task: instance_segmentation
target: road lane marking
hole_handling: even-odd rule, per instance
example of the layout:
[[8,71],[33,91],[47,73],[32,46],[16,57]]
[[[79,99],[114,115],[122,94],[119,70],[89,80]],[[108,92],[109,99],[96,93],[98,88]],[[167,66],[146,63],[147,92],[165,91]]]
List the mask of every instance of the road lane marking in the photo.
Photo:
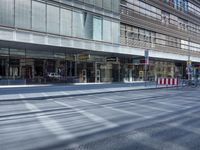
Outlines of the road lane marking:
[[[135,106],[138,106],[136,105],[150,109],[162,111],[167,112],[173,112],[175,111],[166,110],[168,109],[159,108],[151,106],[149,106],[141,104],[129,102],[123,101],[113,100],[115,99],[104,97],[99,98],[102,99],[114,102],[118,102],[125,103]],[[97,96],[96,98],[98,98]]]
[[150,102],[156,103],[165,104],[163,105],[173,106],[181,108],[188,108],[186,106],[182,106],[177,104],[168,103],[166,102],[156,101],[152,101]]
[[45,97],[46,97],[50,96],[46,93],[43,93],[41,94]]
[[148,119],[152,118],[152,116],[147,116],[139,113],[133,112],[128,111],[116,108],[109,106],[105,106],[105,105],[102,107],[106,108],[116,111],[127,114],[132,115],[139,116],[143,118]]
[[55,101],[54,102],[56,103],[66,107],[70,108],[83,115],[95,122],[99,123],[104,124],[107,126],[105,127],[112,128],[117,127],[118,125],[107,120],[101,117],[94,114],[88,112],[84,110],[82,110],[78,108],[76,108],[70,105],[63,102]]
[[63,92],[59,92],[64,95],[68,95],[68,93],[64,91],[61,91]]
[[[56,135],[57,138],[61,140],[66,140],[75,138],[70,132],[66,130],[55,120],[51,118],[50,118],[43,113],[37,114],[36,112],[36,117],[44,127],[48,130],[53,134]],[[26,101],[24,101],[27,108],[32,112],[39,111],[43,111],[38,108],[38,107],[33,104],[29,103]]]
[[93,102],[87,100],[77,99],[77,100],[88,103],[97,105],[101,105],[102,107],[110,109],[118,112],[127,114],[132,115],[138,116],[148,119],[153,117],[151,116],[147,116],[134,112],[132,112],[120,109],[109,106],[108,106],[101,104]]
[[137,106],[137,105],[141,107],[144,107],[150,109],[162,111],[172,113],[170,112],[174,112],[174,111],[161,108],[150,106],[136,103],[126,102],[125,103],[131,104],[129,105]]
[[81,99],[77,98],[78,101],[85,102],[90,104],[99,105],[99,103],[92,102],[84,99]]
[[26,97],[22,94],[19,94],[19,96],[22,100],[23,99]]

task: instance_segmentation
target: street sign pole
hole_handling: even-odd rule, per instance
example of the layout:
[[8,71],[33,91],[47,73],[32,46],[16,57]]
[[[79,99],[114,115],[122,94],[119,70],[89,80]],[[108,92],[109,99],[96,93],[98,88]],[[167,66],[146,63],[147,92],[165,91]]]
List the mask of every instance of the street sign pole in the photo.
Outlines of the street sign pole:
[[145,67],[144,65],[145,69],[144,67],[145,71],[145,77],[144,78],[145,86],[147,86],[147,82],[146,84],[147,80],[147,66],[149,63],[149,50],[145,50],[144,54],[145,56]]
[[147,64],[145,62],[145,88],[147,85],[146,81],[147,79]]

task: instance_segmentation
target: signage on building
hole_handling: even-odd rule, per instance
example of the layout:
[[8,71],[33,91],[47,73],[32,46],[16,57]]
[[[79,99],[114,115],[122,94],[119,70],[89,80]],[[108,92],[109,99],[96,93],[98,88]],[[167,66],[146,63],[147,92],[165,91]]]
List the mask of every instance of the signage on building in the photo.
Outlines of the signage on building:
[[75,56],[73,55],[66,55],[65,58],[66,60],[71,61],[75,61]]
[[103,65],[102,66],[101,64],[100,69],[104,70],[102,69],[112,69],[112,64],[105,64]]
[[192,64],[191,60],[188,60],[187,63],[187,65],[191,65]]
[[118,62],[118,57],[107,57],[106,60],[108,62]]
[[134,59],[133,62],[134,65],[140,65],[149,64],[149,62],[147,60],[143,59]]
[[90,59],[90,55],[88,54],[79,54],[78,56],[78,60],[81,61],[86,61]]

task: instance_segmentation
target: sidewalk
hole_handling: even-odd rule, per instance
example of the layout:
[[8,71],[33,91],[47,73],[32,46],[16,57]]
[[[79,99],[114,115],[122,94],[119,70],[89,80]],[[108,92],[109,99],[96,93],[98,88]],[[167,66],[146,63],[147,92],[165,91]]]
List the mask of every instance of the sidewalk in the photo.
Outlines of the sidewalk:
[[139,90],[143,90],[160,88],[164,88],[166,86],[162,86],[156,87],[155,83],[148,83],[145,87],[144,83],[140,82],[138,83],[113,83],[107,84],[109,83],[91,84],[86,84],[66,85],[35,85],[5,86],[0,86],[0,100],[20,100],[33,99],[31,100],[38,99],[36,100],[43,99],[48,99],[57,97],[70,96],[75,96],[91,94],[106,93],[124,91]]

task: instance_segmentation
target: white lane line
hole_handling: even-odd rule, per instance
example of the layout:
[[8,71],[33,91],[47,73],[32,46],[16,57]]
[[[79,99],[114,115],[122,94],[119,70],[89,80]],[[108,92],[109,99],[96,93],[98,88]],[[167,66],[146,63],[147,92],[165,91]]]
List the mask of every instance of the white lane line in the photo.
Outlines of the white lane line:
[[77,98],[77,100],[83,102],[96,105],[99,105],[99,103],[92,102],[84,99],[81,99]]
[[172,113],[170,112],[174,112],[174,111],[161,108],[157,107],[150,106],[136,103],[126,102],[125,103],[135,106],[138,106],[150,109],[162,111]]
[[19,94],[19,96],[22,100],[23,99],[26,97],[22,94]]
[[105,124],[106,127],[111,128],[117,127],[118,125],[107,120],[101,117],[94,114],[88,112],[84,110],[79,109],[72,106],[63,102],[55,101],[54,102],[56,103],[66,107],[71,108],[77,112],[85,116],[93,121],[98,123]]
[[43,96],[47,97],[50,96],[46,93],[42,93]]
[[127,114],[132,115],[139,116],[146,119],[152,118],[152,116],[146,116],[142,114],[134,112],[132,112],[120,109],[109,106],[105,106],[105,105],[102,107],[106,108],[116,111]]
[[68,93],[64,91],[61,91],[63,92],[59,92],[64,95],[68,95]]
[[[135,106],[139,106],[144,107],[150,109],[162,111],[167,112],[175,112],[173,111],[161,108],[159,108],[151,106],[141,104],[129,102],[125,102],[121,101],[121,103],[125,103]],[[100,99],[103,99],[114,102],[120,102],[120,101],[112,99],[113,98],[109,98],[104,97]]]
[[[174,111],[166,109],[156,107],[144,105],[142,104],[134,103],[130,102],[126,102],[115,100],[111,98],[104,97],[100,97],[101,100],[102,99],[114,102],[120,102],[129,104],[134,106],[138,106],[136,105],[150,109],[162,111],[167,112],[174,112]],[[94,96],[95,98],[100,98],[98,97]],[[99,103],[94,103],[93,101],[93,104],[97,104]],[[84,101],[89,102],[87,100]],[[179,104],[178,106],[180,106]]]
[[156,103],[165,104],[163,105],[173,106],[181,108],[186,108],[188,106],[183,106],[176,104],[169,103],[165,102],[156,101],[152,101],[150,102]]
[[120,102],[111,98],[104,97],[100,97],[100,99],[102,99],[114,102]]
[[148,119],[153,117],[151,116],[147,116],[137,113],[124,110],[123,110],[109,106],[107,106],[97,103],[86,100],[78,99],[77,100],[88,103],[97,105],[101,105],[102,107],[110,109],[118,112],[127,114],[132,115],[138,116]]
[[[36,112],[36,117],[44,127],[48,130],[53,134],[56,135],[57,138],[61,140],[66,140],[75,138],[72,134],[63,128],[58,122],[51,118],[50,118],[43,113],[37,114]],[[26,101],[24,101],[26,106],[29,110],[33,112],[37,111],[41,111],[38,107],[33,104],[29,103]]]

